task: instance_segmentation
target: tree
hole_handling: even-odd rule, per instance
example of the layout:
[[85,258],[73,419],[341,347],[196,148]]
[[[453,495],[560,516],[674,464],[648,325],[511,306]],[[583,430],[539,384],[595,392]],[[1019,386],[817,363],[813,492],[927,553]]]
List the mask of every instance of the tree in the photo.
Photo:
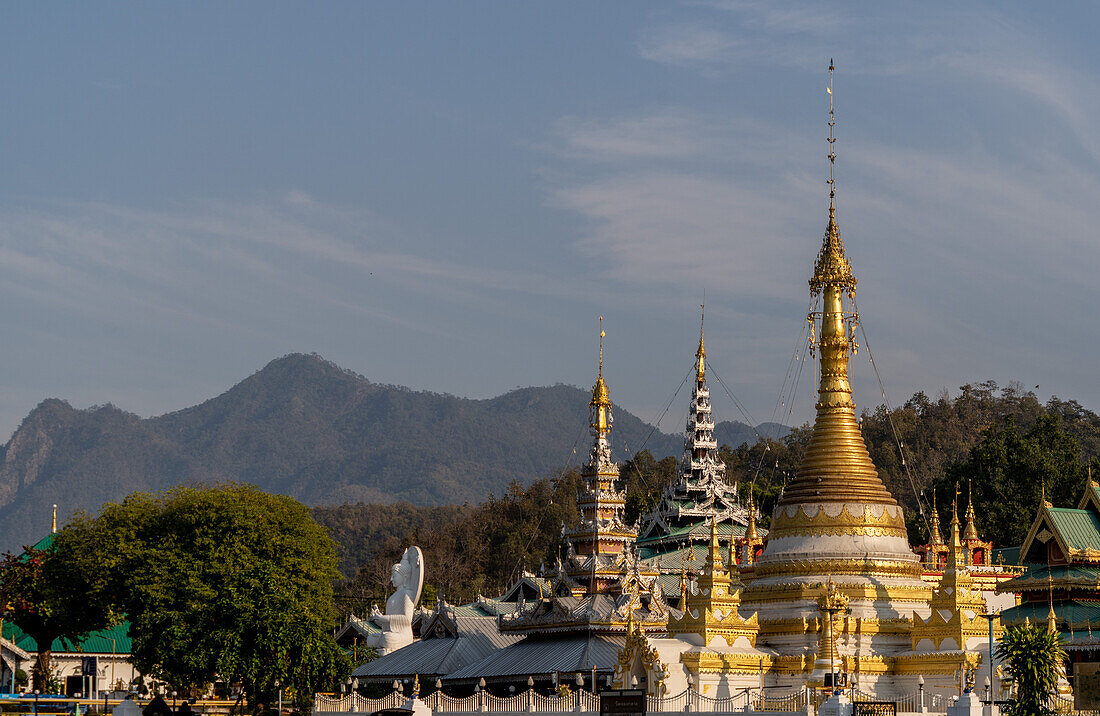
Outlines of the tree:
[[1004,712],[1008,716],[1043,716],[1056,713],[1048,704],[1051,695],[1057,686],[1066,655],[1057,634],[1048,632],[1044,626],[1030,625],[1020,625],[1006,630],[1002,639],[995,649],[996,656],[1007,662],[1006,676],[1015,686],[1015,693]]
[[218,678],[241,683],[251,701],[268,700],[275,692],[275,680],[305,697],[343,677],[350,665],[331,637],[333,582],[338,576],[334,543],[300,503],[288,497],[266,494],[251,486],[223,485],[210,488],[178,488],[159,495],[136,493],[120,503],[107,505],[98,517],[79,516],[61,537],[85,547],[99,565],[93,591],[112,600],[130,619],[134,666],[183,690],[208,684]]
[[1002,426],[993,426],[984,431],[979,442],[971,448],[965,460],[950,467],[936,485],[939,508],[949,511],[956,483],[965,494],[969,482],[977,507],[979,533],[997,545],[1019,545],[1025,537],[1044,489],[1047,499],[1055,504],[1075,504],[1085,486],[1086,465],[1079,460],[1081,452],[1076,438],[1062,429],[1061,419],[1057,413],[1045,413],[1036,418],[1029,429],[1023,432],[1010,415]]
[[34,688],[46,694],[52,676],[51,659],[53,641],[60,639],[78,641],[89,632],[108,626],[117,618],[105,603],[87,597],[88,585],[79,565],[80,556],[56,539],[59,535],[51,535],[35,546],[27,546],[21,554],[6,553],[0,563],[0,604],[5,605],[6,617],[35,640],[37,647],[36,660],[32,671]]

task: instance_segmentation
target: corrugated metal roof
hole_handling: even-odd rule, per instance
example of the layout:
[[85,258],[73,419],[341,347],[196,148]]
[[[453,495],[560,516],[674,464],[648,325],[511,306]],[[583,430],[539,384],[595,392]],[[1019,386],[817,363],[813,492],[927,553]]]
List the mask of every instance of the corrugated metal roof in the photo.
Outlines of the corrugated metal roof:
[[562,673],[588,672],[594,668],[600,671],[613,670],[617,664],[619,652],[625,644],[625,637],[580,634],[576,635],[549,637],[528,637],[479,661],[452,673],[445,680],[452,683],[463,681],[475,681],[481,678],[493,679]]
[[[694,545],[694,547],[686,547],[662,552],[655,550],[640,550],[641,561],[648,566],[657,566],[659,561],[661,570],[672,570],[679,572],[685,563],[689,571],[702,569],[708,557],[708,547],[701,545]],[[719,548],[723,562],[728,561],[728,549],[723,546]],[[649,557],[644,553],[649,551]],[[690,555],[694,559],[687,559]]]
[[429,634],[407,646],[358,667],[353,676],[370,680],[388,680],[415,674],[437,676],[444,676],[475,662],[485,658],[493,653],[517,642],[521,637],[501,634],[496,630],[496,619],[492,617],[471,617],[457,616],[455,620],[459,636],[437,636]]
[[1100,550],[1100,518],[1090,510],[1069,508],[1047,508],[1053,525],[1065,540],[1071,549],[1083,550],[1087,549]]

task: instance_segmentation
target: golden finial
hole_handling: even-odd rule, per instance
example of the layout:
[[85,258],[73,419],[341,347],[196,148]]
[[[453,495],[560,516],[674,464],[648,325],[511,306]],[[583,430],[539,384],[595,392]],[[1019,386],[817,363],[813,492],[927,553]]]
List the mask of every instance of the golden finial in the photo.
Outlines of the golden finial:
[[610,420],[607,413],[611,405],[608,389],[602,376],[603,356],[603,340],[606,335],[602,327],[603,317],[600,315],[599,352],[599,364],[597,381],[593,387],[592,399],[590,405],[598,410],[593,423],[593,428],[601,432],[605,432],[610,429]]
[[835,118],[835,112],[832,88],[833,80],[833,75],[835,68],[832,57],[828,68],[829,80],[827,88],[827,93],[829,97],[829,136],[828,140],[830,147],[830,153],[827,155],[830,161],[830,173],[828,182],[830,189],[830,216],[832,217],[835,211],[835,184],[833,171],[836,157],[834,146],[836,140],[834,136]]
[[829,97],[829,135],[827,139],[829,147],[829,177],[827,181],[829,188],[829,220],[821,251],[820,251],[813,276],[810,281],[811,293],[816,296],[827,284],[852,292],[856,285],[856,280],[851,270],[850,264],[844,254],[842,239],[836,223],[835,210],[835,179],[834,172],[836,156],[835,147],[835,111],[832,87],[835,67],[831,58],[829,68],[829,81],[826,89]]
[[600,330],[599,339],[600,337],[599,346],[599,377],[602,378],[603,352],[603,338],[605,337],[605,333],[602,327],[603,316],[599,317]]
[[414,674],[414,681],[411,694],[413,698],[418,697],[420,690],[420,686],[418,674]]
[[1052,581],[1050,573],[1048,571],[1048,586],[1049,608],[1047,619],[1047,627],[1048,633],[1054,634],[1057,630],[1056,623],[1056,615],[1053,608],[1053,604]]
[[696,355],[697,359],[697,380],[702,381],[705,377],[705,357],[704,332],[705,304],[701,304],[700,338]]
[[57,505],[53,503],[52,508],[52,517],[51,532],[56,534],[57,530]]
[[680,586],[681,596],[680,608],[686,612],[687,590],[687,572],[686,561],[682,559],[681,562],[682,564]]

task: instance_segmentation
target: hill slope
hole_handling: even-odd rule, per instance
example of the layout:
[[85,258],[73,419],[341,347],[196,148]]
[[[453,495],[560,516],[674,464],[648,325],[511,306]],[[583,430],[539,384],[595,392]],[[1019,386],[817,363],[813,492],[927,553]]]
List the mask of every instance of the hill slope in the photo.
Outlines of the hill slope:
[[[37,539],[49,526],[50,504],[58,503],[60,520],[79,509],[93,511],[136,490],[159,490],[178,484],[234,480],[255,484],[264,490],[290,495],[310,505],[406,501],[419,505],[479,503],[491,492],[499,495],[513,479],[526,484],[585,458],[588,391],[564,385],[516,390],[492,399],[475,400],[372,383],[317,356],[296,354],[279,358],[218,397],[175,413],[144,419],[111,406],[79,410],[58,399],[45,400],[26,417],[0,456],[0,549],[12,549]],[[680,454],[681,437],[659,432],[619,407],[615,424],[617,459],[625,459],[624,445],[634,451],[644,446],[658,456]],[[718,442],[736,445],[756,437],[748,425],[726,422],[716,427]]]

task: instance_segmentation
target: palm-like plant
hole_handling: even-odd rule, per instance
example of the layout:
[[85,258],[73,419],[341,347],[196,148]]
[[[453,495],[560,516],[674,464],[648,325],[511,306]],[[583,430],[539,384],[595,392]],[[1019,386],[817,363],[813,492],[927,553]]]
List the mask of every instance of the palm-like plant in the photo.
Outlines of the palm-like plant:
[[1049,704],[1050,696],[1057,686],[1066,655],[1058,635],[1050,632],[1044,627],[1027,624],[1008,628],[994,653],[1006,663],[1006,675],[1015,687],[1015,694],[1004,713],[1008,716],[1041,716],[1054,713]]

